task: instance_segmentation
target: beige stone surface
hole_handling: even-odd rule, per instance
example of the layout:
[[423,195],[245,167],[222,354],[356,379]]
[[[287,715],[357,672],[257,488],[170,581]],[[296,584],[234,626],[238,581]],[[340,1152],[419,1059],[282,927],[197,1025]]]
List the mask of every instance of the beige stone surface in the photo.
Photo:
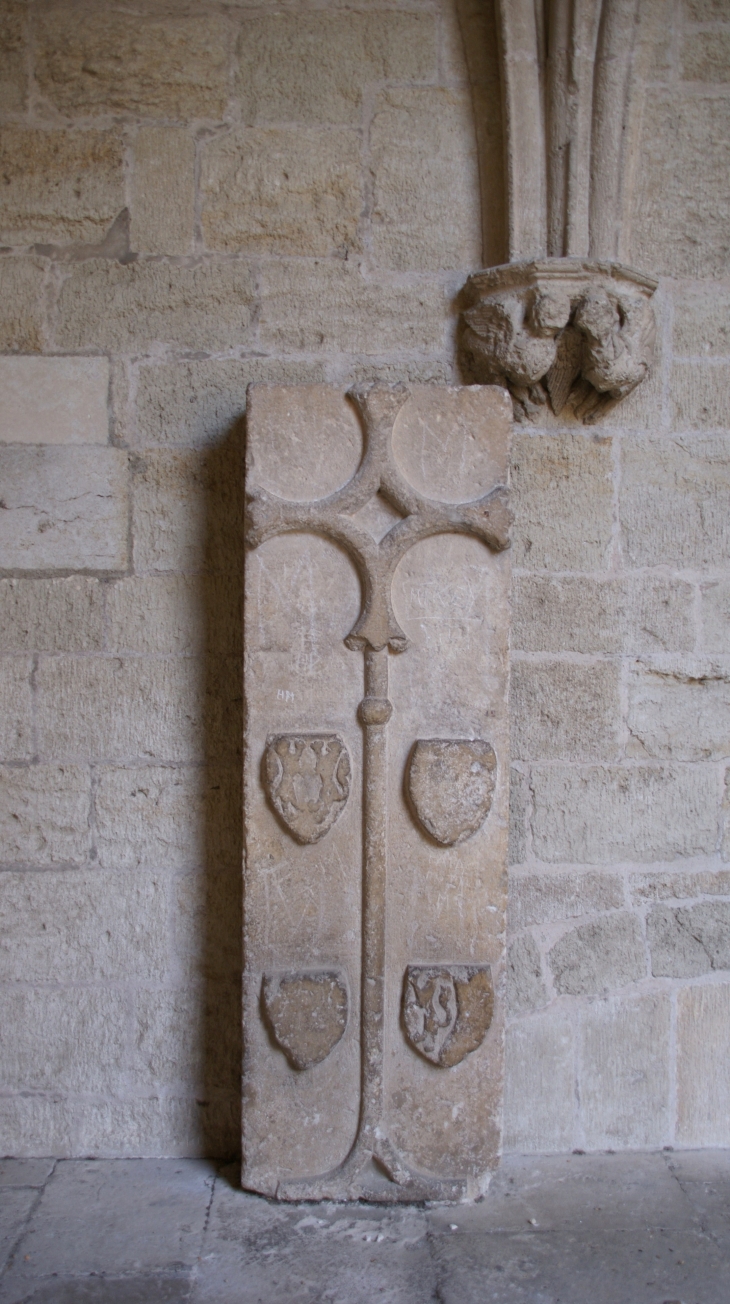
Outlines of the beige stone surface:
[[538,860],[607,865],[616,860],[648,861],[713,852],[717,836],[718,798],[715,774],[702,767],[636,764],[629,766],[597,766],[536,768],[533,772],[534,812],[532,820],[533,846]]
[[660,869],[650,873],[637,873],[631,876],[630,887],[632,898],[639,904],[649,901],[721,895],[730,897],[730,871],[722,869],[717,870],[711,869],[691,871],[671,871]]
[[689,33],[685,38],[681,52],[681,60],[682,76],[684,80],[706,83],[724,83],[730,80],[730,34],[727,30],[717,29],[713,31]]
[[665,994],[654,993],[644,996],[592,1003],[583,1009],[578,1042],[578,1087],[583,1103],[583,1123],[586,1149],[613,1148],[616,1144],[630,1148],[657,1148],[666,1143],[670,1127],[670,1084],[668,1067],[671,1012],[669,999]]
[[230,572],[233,567],[231,541],[240,539],[241,514],[240,472],[243,456],[228,458],[195,450],[149,449],[135,459],[132,486],[133,557],[136,571],[174,571],[191,572],[220,569]]
[[554,1008],[510,1023],[506,1033],[504,1150],[541,1153],[569,1150],[573,1144],[575,1103],[574,1029],[571,1022],[562,1011]]
[[91,847],[90,815],[91,811],[91,775],[86,767],[53,765],[32,766],[19,768],[4,766],[0,772],[0,862],[50,867],[73,862],[84,863],[88,860]]
[[403,271],[426,268],[470,268],[479,262],[481,233],[478,217],[478,172],[471,100],[466,91],[442,88],[388,90],[377,99],[370,134],[370,167],[373,187],[372,248],[377,265]]
[[[693,650],[695,642],[694,615],[694,591],[689,583],[657,576],[630,576],[600,579],[584,576],[545,576],[532,574],[516,576],[513,581],[512,647],[529,652],[620,653]],[[708,646],[707,651],[722,651],[722,647]]]
[[261,341],[275,350],[320,352],[324,349],[375,355],[394,349],[419,349],[440,352],[444,331],[444,307],[442,290],[430,283],[389,285],[367,277],[360,268],[348,262],[317,262],[310,264],[282,260],[263,264],[261,274]]
[[704,761],[730,756],[730,665],[721,660],[686,658],[681,661],[637,661],[629,668],[627,724],[631,734],[630,751],[637,755],[684,761]]
[[163,254],[186,254],[190,252],[194,233],[195,199],[195,142],[193,136],[181,129],[148,127],[139,129],[134,140],[134,165],[130,217],[130,245],[136,251]]
[[730,293],[723,285],[714,285],[710,294],[706,284],[679,283],[675,292],[675,308],[673,328],[673,343],[676,354],[698,357],[728,356],[730,352]]
[[[283,11],[277,13],[247,14],[240,34],[238,86],[244,121],[252,125],[282,122],[353,124],[359,120],[363,94],[368,84],[386,81],[431,80],[436,70],[436,27],[433,14],[392,10],[368,12]],[[312,58],[316,58],[316,75],[312,75]]]
[[87,348],[133,351],[159,340],[190,349],[225,349],[249,340],[253,289],[250,269],[246,264],[201,262],[191,266],[159,261],[142,261],[125,264],[93,258],[73,267],[59,293],[56,339],[61,348],[72,350]]
[[0,662],[0,760],[13,762],[30,760],[33,751],[31,678],[33,663],[26,657],[4,657]]
[[712,901],[675,909],[661,905],[654,908],[647,917],[647,938],[651,953],[652,974],[659,977],[691,978],[716,970],[730,970],[730,901]]
[[542,971],[542,963],[537,943],[530,933],[523,933],[512,941],[507,949],[506,968],[506,997],[510,1012],[513,1016],[528,1013],[547,1004],[547,994]]
[[24,106],[27,82],[23,25],[26,9],[24,0],[6,0],[0,19],[0,111],[5,112],[21,111]]
[[[498,1154],[501,1104],[501,986],[507,819],[506,659],[508,554],[491,553],[478,539],[453,535],[416,541],[394,570],[390,635],[371,620],[364,686],[361,648],[342,643],[359,616],[359,585],[352,561],[321,534],[354,517],[365,553],[376,566],[374,545],[398,518],[392,507],[366,515],[383,470],[376,477],[339,519],[332,508],[309,535],[252,536],[246,567],[246,927],[245,936],[244,1185],[288,1198],[367,1191],[378,1200],[412,1199],[428,1189],[461,1196],[478,1190]],[[309,502],[342,486],[356,467],[360,444],[376,410],[383,430],[396,429],[397,483],[443,499],[446,530],[462,509],[453,504],[470,454],[478,478],[488,449],[494,471],[477,492],[486,493],[505,476],[510,412],[501,390],[474,390],[413,387],[403,391],[372,390],[359,425],[342,389],[257,387],[248,404],[248,487],[259,496],[252,522],[274,492]],[[496,752],[496,790],[488,810],[474,788],[457,830],[442,828],[441,808],[467,749],[473,766],[482,742]],[[329,1029],[330,992],[348,992],[347,1029],[319,1063],[302,1027],[291,1050],[291,1003],[296,993],[304,1020]],[[425,428],[438,421],[453,454],[447,464],[411,455]],[[385,962],[384,1012],[374,1017],[370,983],[365,983],[366,1005],[359,999],[362,963],[378,989]],[[366,1162],[375,1147],[392,1176],[374,1182]],[[418,782],[411,772],[409,811],[402,779],[420,738]],[[260,1023],[260,999],[265,987],[275,1044]],[[289,993],[282,1007],[271,1005],[283,975],[289,975]],[[401,643],[406,634],[409,649],[388,655],[387,639]],[[367,1056],[363,1095],[358,1090],[359,1055]],[[498,999],[490,1028],[492,981]],[[368,458],[387,456],[374,441]],[[387,916],[387,952],[379,939]],[[398,1018],[403,992],[405,1025]]]
[[726,1118],[730,1104],[730,1084],[727,1072],[727,1064],[730,1053],[730,984],[684,987],[677,996],[677,1139],[682,1146],[697,1147],[724,1143]]
[[512,666],[512,693],[514,705],[511,752],[517,760],[613,760],[619,753],[620,683],[618,666],[600,661],[578,664],[556,660],[530,660],[514,659]]
[[667,439],[637,437],[626,442],[623,452],[623,470],[620,513],[624,542],[630,563],[635,566],[673,565],[679,567],[723,566],[730,552],[730,517],[728,513],[728,494],[730,490],[730,438],[725,435],[698,435],[689,437],[675,436]]
[[[4,1013],[7,1020],[0,1071],[0,1089],[7,1092],[23,1089],[31,1091],[109,1093],[123,1066],[125,1057],[124,1014],[125,997],[117,991],[92,991],[82,988],[28,990],[18,987],[3,994]],[[77,1047],[89,1047],[88,1052],[79,1054]]]
[[322,256],[360,249],[359,225],[363,203],[360,176],[360,141],[354,130],[305,130],[282,127],[242,129],[209,142],[203,150],[201,167],[202,229],[208,249]]
[[232,32],[223,15],[212,13],[147,12],[141,24],[138,15],[116,2],[103,8],[87,3],[81,11],[68,0],[51,0],[38,15],[35,26],[36,46],[36,78],[40,92],[51,105],[62,112],[88,114],[128,113],[184,120],[219,118],[225,110],[229,93],[229,52]]
[[123,143],[119,136],[110,132],[57,130],[43,131],[31,127],[7,126],[0,131],[0,166],[3,182],[0,188],[0,240],[7,245],[62,244],[85,241],[100,242],[124,205]]
[[0,345],[4,350],[33,352],[43,348],[45,328],[42,298],[46,269],[42,259],[27,257],[13,257],[0,255]]
[[702,585],[700,592],[701,646],[705,653],[725,653],[730,645],[730,581],[722,580],[714,580]]
[[0,358],[0,443],[57,444],[107,444],[109,436],[109,363],[107,358],[20,357],[6,356]]
[[719,363],[703,366],[696,362],[686,363],[675,363],[672,378],[673,418],[674,428],[680,430],[728,429],[728,403],[730,399],[730,366]]
[[95,820],[95,843],[101,868],[125,870],[142,866],[152,869],[182,869],[203,865],[235,864],[238,852],[237,839],[231,837],[231,822],[226,813],[237,806],[236,769],[146,765],[141,767],[102,768],[98,771],[94,798]]
[[100,650],[103,637],[103,593],[98,580],[79,576],[58,579],[0,579],[0,651],[4,653],[78,651]]
[[515,436],[512,459],[515,520],[513,552],[513,565],[537,570],[601,570],[605,568],[612,531],[613,500],[611,440],[603,436],[588,436],[580,434],[538,435],[520,433]]
[[0,448],[0,479],[3,485],[5,509],[0,516],[0,549],[3,567],[21,570],[53,570],[74,568],[101,571],[118,571],[126,568],[128,519],[127,454],[118,449],[82,447],[8,447]]
[[628,912],[616,912],[584,923],[565,933],[549,952],[548,960],[556,989],[560,994],[596,996],[637,981],[646,975],[647,964],[644,944],[638,919]]
[[589,871],[579,872],[549,873],[510,873],[509,918],[511,929],[518,930],[529,925],[546,923],[621,908],[624,904],[623,884],[619,876],[603,871]]
[[4,983],[26,983],[30,972],[38,984],[86,983],[104,981],[126,982],[132,972],[140,981],[164,981],[168,965],[166,938],[170,890],[169,882],[162,876],[148,872],[122,874],[90,869],[43,874],[12,872],[3,875],[3,890],[0,911],[3,945],[0,955],[0,980]]

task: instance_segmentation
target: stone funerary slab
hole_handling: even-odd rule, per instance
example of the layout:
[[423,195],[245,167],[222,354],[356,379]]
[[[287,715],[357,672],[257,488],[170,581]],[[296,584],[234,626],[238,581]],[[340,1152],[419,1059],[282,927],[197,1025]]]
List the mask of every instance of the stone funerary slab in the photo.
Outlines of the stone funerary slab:
[[251,386],[248,406],[245,637],[245,778],[243,1186],[281,1199],[459,1200],[483,1191],[500,1149],[503,1061],[503,975],[508,807],[509,510],[507,485],[511,403],[500,387],[375,386],[347,394],[335,386]]

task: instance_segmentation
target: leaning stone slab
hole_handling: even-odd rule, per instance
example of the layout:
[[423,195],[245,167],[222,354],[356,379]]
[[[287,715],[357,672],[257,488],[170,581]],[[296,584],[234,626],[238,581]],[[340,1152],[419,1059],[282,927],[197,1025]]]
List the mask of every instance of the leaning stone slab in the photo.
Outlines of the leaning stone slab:
[[483,1192],[500,1154],[503,1062],[502,985],[508,807],[508,464],[511,404],[498,387],[375,386],[349,395],[334,386],[251,386],[248,407],[245,646],[245,902],[243,1186],[282,1199],[462,1200]]

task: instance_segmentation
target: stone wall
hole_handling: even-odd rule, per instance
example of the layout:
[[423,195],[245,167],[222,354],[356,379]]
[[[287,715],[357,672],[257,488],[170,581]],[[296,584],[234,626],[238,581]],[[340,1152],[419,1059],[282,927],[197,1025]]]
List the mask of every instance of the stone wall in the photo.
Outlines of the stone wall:
[[[0,638],[1,644],[0,1151],[19,1154],[232,1154],[238,1149],[240,1076],[241,421],[249,381],[456,380],[454,341],[457,291],[483,256],[499,261],[503,230],[494,24],[479,0],[413,0],[278,4],[5,0],[0,22]],[[730,723],[730,243],[728,239],[730,12],[720,0],[656,0],[645,65],[649,83],[626,260],[659,277],[660,354],[651,380],[592,430],[567,422],[517,428],[514,446],[513,829],[506,1147],[529,1150],[730,1143],[730,831],[722,838]]]

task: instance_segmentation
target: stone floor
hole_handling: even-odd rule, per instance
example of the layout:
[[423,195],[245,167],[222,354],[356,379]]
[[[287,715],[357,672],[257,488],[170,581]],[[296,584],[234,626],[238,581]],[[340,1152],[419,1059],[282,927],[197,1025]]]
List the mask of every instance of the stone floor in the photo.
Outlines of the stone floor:
[[191,1160],[0,1160],[0,1304],[178,1304],[409,1304],[730,1304],[730,1151],[508,1158],[485,1199],[473,1206],[387,1209],[363,1205],[276,1205],[237,1190],[235,1170]]

